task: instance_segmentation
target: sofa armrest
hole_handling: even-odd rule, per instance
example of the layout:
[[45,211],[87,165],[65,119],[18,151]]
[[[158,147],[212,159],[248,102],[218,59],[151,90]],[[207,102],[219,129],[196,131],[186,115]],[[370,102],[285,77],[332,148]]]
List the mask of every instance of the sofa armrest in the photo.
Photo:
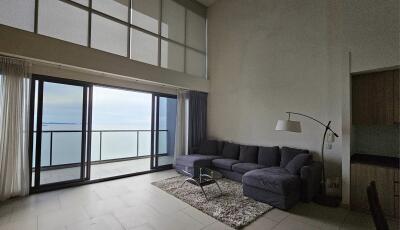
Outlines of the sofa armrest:
[[200,150],[199,146],[194,146],[193,148],[192,146],[188,154],[190,155],[193,154],[199,154],[199,148]]
[[322,170],[322,164],[321,162],[313,161],[312,164],[308,165],[302,167],[300,171],[301,185],[301,200],[305,202],[309,202],[319,193],[321,188]]

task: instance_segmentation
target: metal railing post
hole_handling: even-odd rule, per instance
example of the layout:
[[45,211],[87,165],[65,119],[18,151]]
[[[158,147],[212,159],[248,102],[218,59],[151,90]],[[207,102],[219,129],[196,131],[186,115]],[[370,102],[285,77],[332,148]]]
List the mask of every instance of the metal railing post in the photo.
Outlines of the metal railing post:
[[50,131],[50,157],[49,155],[50,160],[49,165],[52,166],[52,160],[53,156],[52,158],[53,150],[53,131]]
[[136,131],[137,135],[137,141],[136,139],[137,143],[137,150],[136,148],[137,152],[136,156],[138,157],[139,155],[139,132],[141,131],[138,131],[140,130]]
[[99,137],[100,135],[100,146],[99,157],[99,161],[101,161],[102,151],[102,131],[98,132],[100,133]]

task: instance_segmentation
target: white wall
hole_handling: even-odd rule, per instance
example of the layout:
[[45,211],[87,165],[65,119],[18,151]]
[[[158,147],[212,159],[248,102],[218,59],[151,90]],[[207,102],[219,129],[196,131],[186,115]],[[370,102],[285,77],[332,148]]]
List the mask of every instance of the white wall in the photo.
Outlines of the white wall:
[[[311,121],[300,117],[294,118],[302,121],[303,133],[297,134],[274,131],[276,120],[286,118],[285,111],[293,111],[308,114],[325,122],[332,120],[334,128],[340,137],[330,150],[326,150],[328,176],[343,176],[343,203],[348,204],[349,188],[350,134],[350,72],[348,52],[352,51],[353,70],[358,70],[399,65],[398,56],[382,54],[380,59],[374,59],[374,53],[381,48],[387,50],[398,50],[394,42],[388,45],[385,41],[398,40],[398,21],[393,19],[399,16],[392,10],[388,12],[392,23],[386,31],[391,31],[394,26],[397,33],[379,34],[386,40],[376,39],[375,43],[358,44],[359,37],[353,34],[346,34],[355,23],[362,30],[375,31],[382,23],[372,24],[373,18],[379,18],[382,12],[370,14],[371,19],[364,21],[360,20],[365,12],[354,10],[358,5],[363,5],[363,1],[352,1],[344,5],[344,1],[314,0],[299,1],[285,0],[219,0],[208,9],[208,75],[210,80],[208,130],[210,137],[246,144],[263,145],[283,145],[310,149],[318,160],[320,151],[323,128]],[[369,7],[381,7],[381,1],[371,1]],[[389,4],[398,9],[397,3],[392,0]],[[344,9],[350,4],[353,10]]]
[[346,35],[346,47],[352,54],[351,72],[356,72],[399,65],[399,45],[400,25],[399,20],[400,16],[398,0],[352,0],[350,1],[344,1],[344,8],[345,12],[344,17],[344,31]]

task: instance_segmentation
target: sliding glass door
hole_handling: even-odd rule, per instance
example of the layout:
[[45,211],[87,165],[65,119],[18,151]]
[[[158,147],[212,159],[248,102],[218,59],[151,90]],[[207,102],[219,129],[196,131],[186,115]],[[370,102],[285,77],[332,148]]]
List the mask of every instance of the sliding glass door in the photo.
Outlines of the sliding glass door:
[[175,133],[177,104],[176,96],[95,85],[91,83],[34,75],[31,97],[31,120],[33,125],[31,135],[31,172],[32,177],[31,184],[33,191],[39,191],[61,187],[90,180],[99,180],[134,175],[161,169],[171,168],[174,158]]
[[172,165],[174,159],[175,137],[176,117],[177,105],[177,101],[175,96],[165,95],[161,95],[153,94],[153,114],[152,151],[152,168],[163,168],[168,167]]
[[91,157],[91,179],[99,179],[149,171],[151,170],[150,165],[152,110],[152,94],[147,92],[141,92],[123,89],[99,86],[93,86],[93,107]]
[[58,79],[34,78],[34,86],[32,102],[34,103],[34,128],[33,132],[32,177],[32,184],[35,189],[39,190],[46,187],[52,186],[56,187],[71,182],[82,181],[88,178],[87,169],[87,147],[88,140],[87,136],[88,126],[88,112],[90,92],[89,86],[83,83]]

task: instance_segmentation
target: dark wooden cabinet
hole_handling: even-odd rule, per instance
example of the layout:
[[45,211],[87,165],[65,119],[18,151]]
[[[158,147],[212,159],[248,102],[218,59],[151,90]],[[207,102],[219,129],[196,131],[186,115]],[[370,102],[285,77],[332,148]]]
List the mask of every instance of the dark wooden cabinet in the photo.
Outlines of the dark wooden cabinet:
[[353,75],[352,78],[352,121],[354,125],[389,125],[397,123],[400,121],[399,108],[399,83],[398,70],[391,70],[389,71],[385,71],[372,73]]
[[399,70],[395,70],[394,73],[394,120],[396,123],[400,123],[400,79]]
[[399,200],[399,193],[398,168],[394,168],[374,165],[361,163],[351,163],[351,192],[350,203],[351,209],[365,212],[369,212],[368,200],[366,190],[367,187],[371,181],[375,181],[376,183],[378,193],[381,206],[383,211],[386,216],[398,219],[399,217],[399,208],[398,204]]

